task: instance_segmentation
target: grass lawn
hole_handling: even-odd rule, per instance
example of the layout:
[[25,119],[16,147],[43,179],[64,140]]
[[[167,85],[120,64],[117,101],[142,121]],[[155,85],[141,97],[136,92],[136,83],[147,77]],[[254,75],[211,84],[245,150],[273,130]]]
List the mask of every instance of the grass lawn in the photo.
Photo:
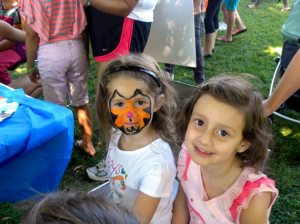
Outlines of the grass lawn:
[[[245,33],[235,37],[233,43],[217,43],[213,58],[205,60],[206,76],[208,78],[221,73],[228,73],[233,74],[248,73],[257,76],[261,81],[256,83],[257,87],[261,90],[264,96],[267,97],[272,76],[276,66],[275,59],[280,51],[282,43],[281,27],[288,15],[288,12],[280,12],[283,3],[271,0],[265,0],[257,10],[251,10],[245,7],[251,2],[248,0],[241,0],[239,9],[240,15],[249,30]],[[268,176],[276,180],[280,195],[273,208],[270,219],[270,223],[287,224],[300,223],[300,151],[299,147],[300,135],[300,125],[285,121],[280,118],[274,117],[272,126],[274,137],[274,141],[271,147],[272,152],[269,162]],[[100,184],[88,179],[85,171],[87,167],[95,165],[105,154],[101,149],[101,143],[97,137],[97,133],[95,130],[94,137],[94,143],[97,148],[97,154],[95,158],[91,158],[81,152],[74,150],[73,155],[60,186],[60,190],[89,190]],[[24,212],[24,204],[0,203],[0,224],[5,223],[18,223]],[[92,110],[95,100],[95,93],[97,81],[97,66],[93,61],[90,68],[89,83],[89,90]],[[193,84],[193,78],[191,70],[183,67],[175,67],[175,79],[187,83]],[[24,66],[14,72],[14,76],[18,76],[26,71]],[[80,136],[78,125],[75,126],[75,138]],[[285,111],[287,113],[300,118],[300,115],[291,111]],[[96,124],[94,129],[97,129]]]

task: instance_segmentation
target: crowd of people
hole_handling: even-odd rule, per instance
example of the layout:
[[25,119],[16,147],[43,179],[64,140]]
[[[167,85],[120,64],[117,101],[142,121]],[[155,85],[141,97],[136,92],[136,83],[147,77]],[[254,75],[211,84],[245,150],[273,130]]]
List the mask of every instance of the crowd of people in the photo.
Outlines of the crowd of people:
[[[94,58],[99,64],[96,106],[100,135],[104,142],[106,153],[105,160],[86,170],[91,179],[109,182],[109,194],[104,198],[84,193],[53,193],[37,202],[22,223],[172,223],[268,223],[271,209],[278,196],[278,191],[273,180],[264,173],[271,133],[266,117],[278,108],[280,104],[299,88],[299,72],[300,50],[296,54],[274,94],[264,102],[262,96],[248,81],[249,77],[221,75],[205,80],[203,59],[212,57],[216,41],[231,42],[232,37],[248,31],[237,10],[239,1],[208,0],[206,8],[200,0],[194,0],[196,66],[193,76],[198,87],[179,112],[176,90],[170,84],[168,74],[174,73],[174,65],[166,65],[166,73],[153,58],[143,54],[154,18],[153,12],[158,0],[57,0],[51,1],[29,0],[0,0],[0,82],[16,88],[23,87],[26,93],[36,96],[43,92],[44,100],[65,106],[69,103],[74,107],[83,138],[75,141],[75,145],[91,156],[97,154],[92,142],[93,122],[89,106],[88,84],[89,46],[90,41]],[[27,62],[27,76],[17,81],[11,80],[8,69],[22,62]],[[221,7],[223,11],[224,20],[227,25],[226,35],[217,38],[218,24],[218,14]],[[205,7],[205,32],[203,49],[200,42],[201,16]],[[299,8],[299,0],[295,0],[295,5]],[[175,154],[180,150],[177,162]],[[292,80],[293,86],[286,87]]]

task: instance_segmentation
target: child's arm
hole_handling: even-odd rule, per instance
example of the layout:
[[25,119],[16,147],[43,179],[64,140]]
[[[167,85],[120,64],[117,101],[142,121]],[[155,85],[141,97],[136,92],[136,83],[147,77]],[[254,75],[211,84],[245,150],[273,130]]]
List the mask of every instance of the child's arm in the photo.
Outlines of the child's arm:
[[270,192],[264,192],[257,195],[254,195],[249,204],[248,208],[242,211],[240,218],[240,224],[254,224],[252,223],[259,224],[264,224],[268,223],[268,209],[269,209],[272,198],[272,193]]
[[178,190],[173,206],[173,209],[172,224],[187,224],[189,221],[189,213],[185,194],[180,184]]
[[272,94],[268,99],[264,101],[264,105],[265,115],[268,116],[278,109],[281,104],[291,95],[300,88],[300,72],[299,74],[300,66],[300,50],[298,50],[296,54],[291,61],[286,70],[284,74],[273,93]]
[[17,29],[16,29],[6,22],[0,20],[0,40],[6,39],[15,42],[24,42],[25,40],[25,32],[21,30]]
[[[21,38],[24,38],[22,32],[24,31],[18,30],[21,28],[21,24],[17,24],[13,26],[13,27],[3,21],[1,21],[0,28],[0,37],[1,39],[3,35],[5,39],[0,40],[0,51],[11,49],[15,44],[14,40],[15,41],[17,42],[18,40],[23,41],[25,40]],[[3,26],[5,27],[2,27]],[[8,26],[10,27],[7,27]]]
[[157,208],[160,201],[160,198],[155,198],[147,195],[140,191],[136,199],[133,211],[137,218],[139,219],[140,223],[141,224],[149,224]]
[[26,21],[23,18],[22,20],[22,26],[25,32],[26,32],[25,39],[26,48],[27,62],[27,70],[29,77],[32,82],[37,82],[38,78],[39,80],[39,75],[35,67],[35,60],[37,56],[37,53],[39,41],[39,37],[37,33],[28,26]]

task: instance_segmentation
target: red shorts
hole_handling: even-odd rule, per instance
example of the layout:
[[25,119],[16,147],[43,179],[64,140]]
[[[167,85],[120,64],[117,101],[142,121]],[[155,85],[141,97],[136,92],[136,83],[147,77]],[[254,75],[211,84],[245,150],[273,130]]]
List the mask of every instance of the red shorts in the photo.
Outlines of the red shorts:
[[131,53],[139,53],[143,52],[147,42],[149,35],[151,26],[151,22],[143,22],[124,17],[117,16],[103,13],[91,7],[88,11],[87,15],[88,19],[88,27],[90,38],[94,59],[99,62],[103,62],[111,60],[121,55],[125,55]]

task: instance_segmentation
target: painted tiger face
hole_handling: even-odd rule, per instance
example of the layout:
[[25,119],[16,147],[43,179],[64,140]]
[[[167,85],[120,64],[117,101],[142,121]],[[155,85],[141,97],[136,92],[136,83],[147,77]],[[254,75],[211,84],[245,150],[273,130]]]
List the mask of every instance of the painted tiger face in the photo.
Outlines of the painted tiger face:
[[109,101],[109,108],[112,121],[115,127],[121,130],[124,134],[128,135],[137,134],[145,127],[150,123],[152,115],[151,101],[150,97],[142,93],[141,89],[136,89],[133,95],[127,98],[120,94],[116,88]]

